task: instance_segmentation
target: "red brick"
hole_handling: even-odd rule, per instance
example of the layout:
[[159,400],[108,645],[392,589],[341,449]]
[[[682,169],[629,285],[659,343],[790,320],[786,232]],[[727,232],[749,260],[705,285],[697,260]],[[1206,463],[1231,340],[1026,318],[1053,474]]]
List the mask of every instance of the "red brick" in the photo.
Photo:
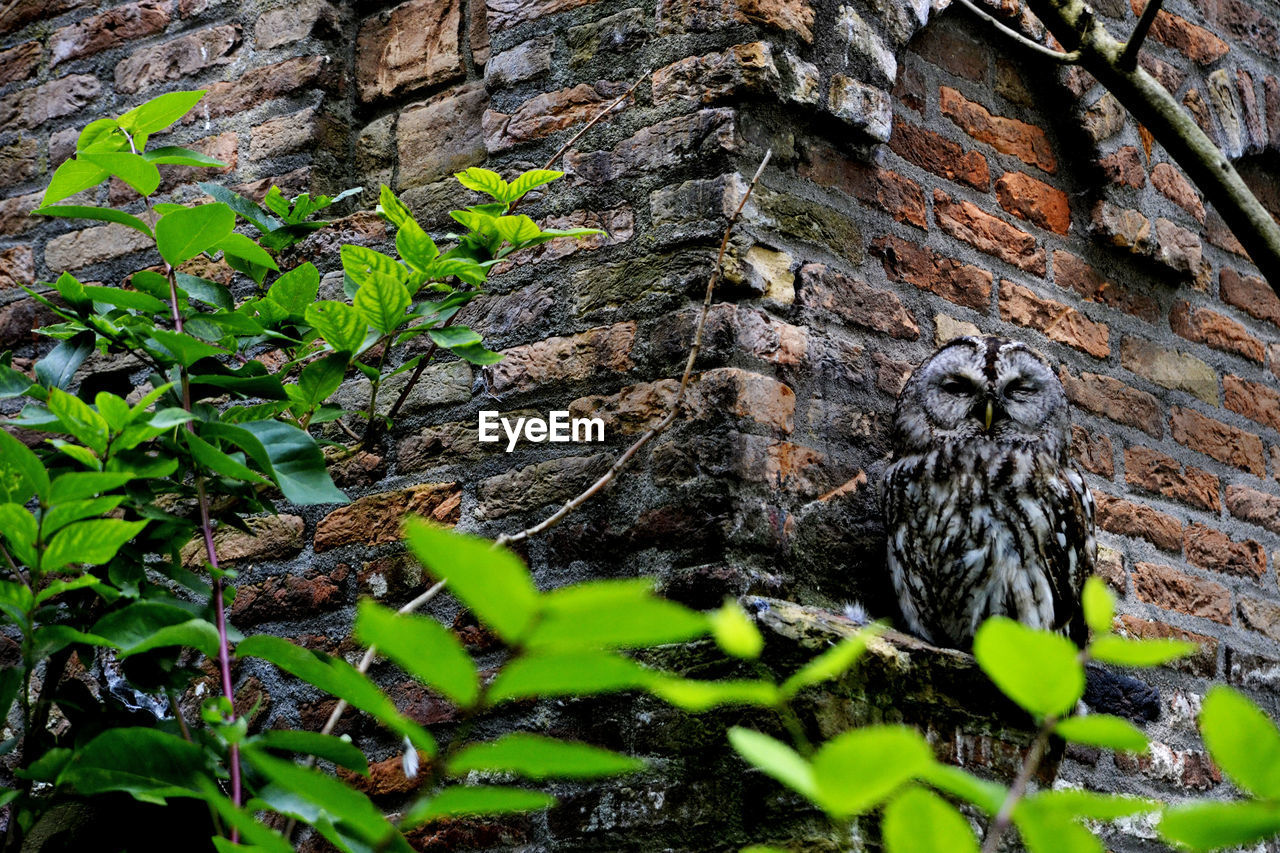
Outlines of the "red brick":
[[986,45],[979,43],[963,34],[940,27],[926,27],[919,36],[910,43],[910,50],[929,62],[959,77],[978,82],[985,81],[989,58],[991,52]]
[[86,5],[86,0],[15,0],[0,7],[0,34],[12,33],[29,23],[38,20],[50,20],[63,13]]
[[1220,483],[1217,477],[1200,469],[1189,467],[1184,472],[1180,463],[1171,457],[1146,447],[1131,446],[1125,449],[1125,480],[1131,485],[1217,513],[1221,511]]
[[[303,536],[305,525],[303,519],[296,515],[283,514],[272,516],[253,517],[245,520],[249,534],[228,525],[220,526],[214,535],[214,546],[221,565],[252,560],[268,560],[291,556],[299,552],[304,546]],[[185,567],[193,569],[206,564],[207,554],[203,539],[197,537],[187,542],[180,550],[180,558]]]
[[1160,439],[1163,435],[1163,414],[1159,402],[1150,394],[1134,389],[1111,377],[1093,373],[1083,372],[1077,379],[1064,368],[1060,368],[1059,374],[1068,398],[1072,404],[1108,418],[1118,423],[1134,427]]
[[1120,616],[1120,625],[1123,632],[1129,636],[1140,639],[1167,639],[1171,638],[1195,643],[1199,647],[1197,652],[1188,657],[1170,664],[1170,667],[1203,677],[1212,677],[1216,671],[1218,640],[1206,635],[1195,633],[1171,626],[1165,623],[1142,619],[1128,614]]
[[1169,220],[1159,216],[1155,221],[1156,247],[1155,259],[1176,271],[1184,274],[1193,280],[1194,286],[1201,290],[1208,290],[1210,270],[1203,260],[1203,248],[1199,237],[1196,233],[1181,227]]
[[94,54],[163,31],[170,21],[171,0],[141,0],[137,2],[118,6],[55,31],[50,38],[50,68],[62,62]]
[[750,92],[761,93],[777,88],[780,82],[778,70],[774,63],[771,46],[764,41],[732,46],[723,51],[685,58],[655,71],[652,76],[652,90],[654,103],[660,103],[673,100],[686,105],[696,104],[705,105],[729,96]]
[[928,171],[947,179],[964,183],[984,192],[990,190],[990,177],[986,158],[977,151],[964,151],[959,144],[941,135],[898,119],[894,124],[889,144],[890,148],[904,159]]
[[1202,0],[1196,5],[1202,10],[1207,22],[1234,43],[1242,43],[1251,46],[1260,53],[1273,59],[1280,58],[1280,32],[1272,15],[1264,13],[1255,7],[1260,4],[1251,4],[1242,0]]
[[[263,50],[293,43],[305,38],[312,37],[336,41],[340,32],[340,14],[337,8],[326,0],[298,0],[288,5],[275,8],[261,14],[254,25],[254,45],[256,49]],[[478,8],[483,9],[484,3],[477,3]]]
[[1274,430],[1280,431],[1280,392],[1269,385],[1244,380],[1236,376],[1228,374],[1223,376],[1224,405],[1229,409]]
[[143,234],[124,225],[111,224],[92,227],[60,235],[48,241],[45,247],[45,264],[54,271],[72,270],[154,247],[154,243]]
[[97,79],[91,75],[73,74],[30,88],[18,90],[0,98],[0,127],[13,128],[19,127],[34,128],[48,121],[75,113],[94,100],[100,92],[101,85]]
[[1106,92],[1082,112],[1081,123],[1084,131],[1095,143],[1099,143],[1119,133],[1126,124],[1127,113],[1116,97],[1111,92]]
[[1177,167],[1167,163],[1159,163],[1152,169],[1151,176],[1153,185],[1162,193],[1196,218],[1201,224],[1205,223],[1206,212],[1199,194]]
[[1231,230],[1216,211],[1211,208],[1206,212],[1206,222],[1205,237],[1209,243],[1248,260],[1248,255]]
[[1131,574],[1135,593],[1138,599],[1161,608],[1215,621],[1225,625],[1231,623],[1231,592],[1220,584],[1194,577],[1168,566],[1141,562],[1135,565]]
[[1084,469],[1108,479],[1114,476],[1113,452],[1111,438],[1104,433],[1091,433],[1083,427],[1072,425],[1072,457]]
[[459,43],[461,0],[410,0],[388,11],[364,21],[357,36],[355,58],[357,87],[362,101],[369,102],[379,98],[405,93],[459,79],[465,73]]
[[1018,120],[993,115],[981,105],[967,99],[956,90],[943,85],[940,89],[940,111],[973,138],[990,145],[1002,153],[1013,155],[1030,165],[1034,165],[1049,173],[1057,172],[1057,162],[1045,132],[1039,128]]
[[249,149],[249,160],[257,161],[301,151],[344,150],[344,128],[330,116],[319,112],[314,108],[308,108],[301,111],[272,118],[252,128]]
[[914,340],[919,337],[919,328],[911,314],[892,291],[873,288],[864,281],[841,274],[821,264],[807,264],[800,269],[801,290],[799,296],[804,306],[817,309],[836,316],[848,323],[881,332],[895,338]]
[[1074,291],[1086,300],[1117,308],[1152,323],[1159,319],[1159,305],[1151,295],[1141,290],[1133,290],[1106,278],[1083,260],[1065,251],[1055,250],[1053,254],[1053,277],[1056,285]]
[[985,313],[989,308],[993,277],[989,272],[940,255],[927,247],[889,235],[876,238],[870,250],[882,258],[885,271],[891,280],[908,282],[921,289],[927,290],[953,302]]
[[900,68],[891,93],[896,102],[918,113],[922,113],[924,108],[926,86],[925,81],[919,69],[912,63]]
[[1091,321],[1075,309],[1056,301],[1040,298],[1031,290],[1004,279],[1000,284],[999,299],[1000,318],[1037,330],[1052,340],[1071,346],[1098,358],[1106,358],[1110,353],[1107,325]]
[[311,618],[346,605],[346,599],[341,587],[349,573],[348,567],[343,565],[336,571],[314,569],[303,575],[277,575],[260,582],[242,585],[238,588],[230,614],[231,621],[239,628],[266,622]]
[[1102,529],[1112,533],[1145,539],[1162,550],[1178,553],[1182,546],[1182,524],[1177,519],[1147,506],[1095,491],[1094,496],[1097,503],[1097,523]]
[[1265,476],[1265,466],[1262,441],[1258,436],[1179,406],[1174,406],[1171,412],[1170,425],[1172,435],[1176,441],[1226,464],[1231,465],[1259,477]]
[[1265,360],[1263,344],[1240,324],[1206,308],[1193,308],[1185,301],[1175,302],[1170,315],[1170,324],[1173,331],[1184,338],[1244,357],[1261,364]]
[[0,86],[27,80],[34,76],[39,66],[43,51],[38,41],[27,41],[6,50],[0,51]]
[[1123,146],[1112,153],[1100,159],[1099,163],[1108,181],[1114,184],[1141,189],[1146,183],[1146,173],[1141,156],[1137,148],[1133,146]]
[[1007,172],[996,182],[995,189],[1000,205],[1007,211],[1033,224],[1065,235],[1070,227],[1070,209],[1067,195],[1060,190],[1021,172]]
[[1187,561],[1200,568],[1236,575],[1255,580],[1265,572],[1265,552],[1261,544],[1253,540],[1235,542],[1227,534],[1197,523],[1190,523],[1184,533],[1184,545]]
[[403,490],[380,493],[363,497],[330,513],[317,524],[314,540],[314,550],[318,553],[349,544],[378,545],[402,539],[401,526],[405,517],[410,514],[422,516],[444,524],[455,524],[460,516],[461,488],[455,483],[427,483]]
[[1228,484],[1226,491],[1226,505],[1231,514],[1245,521],[1262,527],[1276,534],[1280,534],[1280,497],[1239,484]]
[[510,115],[491,110],[485,111],[483,125],[486,145],[490,153],[499,152],[518,144],[538,139],[591,119],[628,88],[628,83],[622,82],[600,81],[594,84],[582,83],[570,88],[539,94],[522,104]]
[[248,71],[233,81],[215,83],[209,87],[208,93],[195,109],[184,118],[184,124],[200,119],[209,119],[242,112],[273,99],[294,94],[299,90],[318,87],[327,88],[332,84],[326,72],[331,59],[326,56],[300,56]]
[[1046,254],[1044,249],[1038,246],[1033,236],[983,211],[971,202],[954,200],[940,189],[934,189],[934,219],[946,233],[1025,271],[1042,276],[1046,274]]
[[599,374],[628,371],[633,365],[631,354],[634,346],[636,325],[633,321],[597,328],[565,337],[556,337],[504,350],[504,361],[486,369],[491,392],[500,394],[512,390],[527,390],[555,381],[580,381]]
[[1121,207],[1100,199],[1091,212],[1090,228],[1105,242],[1118,247],[1124,248],[1137,255],[1151,255],[1155,249],[1151,221],[1139,211]]
[[[1209,31],[1167,11],[1161,10],[1157,14],[1150,31],[1150,37],[1179,51],[1198,64],[1209,65],[1217,61],[1229,51],[1229,45]],[[1135,14],[1140,14],[1145,5],[1144,0],[1130,0]]]
[[745,418],[771,428],[779,433],[789,433],[793,430],[796,396],[790,387],[773,378],[739,368],[727,367],[704,371],[690,387],[688,406],[694,417],[706,419],[729,414],[738,418]]
[[1242,309],[1255,318],[1266,320],[1280,327],[1280,299],[1272,288],[1261,278],[1245,275],[1224,266],[1220,271],[1219,286],[1219,296],[1226,303]]
[[122,93],[132,93],[144,91],[167,81],[195,74],[206,69],[231,62],[235,51],[240,46],[241,36],[238,26],[224,25],[204,29],[158,44],[138,49],[116,65],[114,74],[116,90]]
[[0,234],[11,235],[17,235],[34,227],[41,221],[42,217],[30,217],[29,213],[40,206],[44,191],[34,193],[0,200]]

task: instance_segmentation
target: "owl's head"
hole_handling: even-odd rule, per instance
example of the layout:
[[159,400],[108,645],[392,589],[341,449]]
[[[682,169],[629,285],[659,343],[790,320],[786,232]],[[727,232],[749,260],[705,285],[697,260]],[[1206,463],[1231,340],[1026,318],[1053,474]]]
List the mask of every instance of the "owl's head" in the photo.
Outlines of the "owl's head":
[[1022,343],[992,336],[955,338],[933,353],[909,378],[898,399],[895,416],[895,448],[898,453],[922,452],[942,441],[985,440],[1003,444],[1031,444],[1057,458],[1069,450],[1070,410],[1061,384],[1045,357]]

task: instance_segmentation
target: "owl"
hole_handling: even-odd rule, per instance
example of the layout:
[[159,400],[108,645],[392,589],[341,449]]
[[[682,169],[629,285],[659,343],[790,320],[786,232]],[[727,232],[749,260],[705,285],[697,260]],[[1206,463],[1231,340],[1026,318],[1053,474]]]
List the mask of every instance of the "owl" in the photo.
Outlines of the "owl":
[[1070,458],[1070,411],[1062,385],[1044,357],[1022,343],[991,336],[956,338],[937,350],[909,377],[897,401],[893,433],[893,459],[883,478],[883,501],[888,539],[888,567],[906,625],[915,634],[938,645],[969,649],[978,626],[989,616],[1004,615],[1029,626],[1065,633],[1079,644],[1086,639],[1079,594],[1095,563],[1094,501],[1082,475]]

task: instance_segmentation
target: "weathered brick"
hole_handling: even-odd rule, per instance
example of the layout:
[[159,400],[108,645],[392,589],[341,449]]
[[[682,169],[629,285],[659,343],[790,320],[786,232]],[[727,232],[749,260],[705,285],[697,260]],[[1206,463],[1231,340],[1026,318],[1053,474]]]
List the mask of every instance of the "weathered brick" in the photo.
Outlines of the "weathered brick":
[[953,199],[941,190],[935,189],[933,195],[935,220],[946,233],[1004,261],[1033,274],[1043,276],[1046,272],[1046,252],[1030,234],[982,210],[971,202]]
[[957,76],[976,82],[985,82],[991,52],[983,45],[963,33],[940,27],[926,27],[917,38],[910,43],[909,49],[927,61]]
[[996,195],[1001,207],[1018,217],[1039,226],[1065,235],[1070,227],[1070,209],[1067,194],[1022,172],[1006,172],[995,184]]
[[1272,15],[1266,14],[1243,0],[1203,0],[1198,6],[1205,16],[1206,21],[1233,42],[1247,44],[1262,54],[1273,59],[1280,58],[1280,32]]
[[54,271],[72,270],[153,247],[153,243],[148,237],[129,227],[116,224],[109,224],[67,233],[49,240],[45,247],[45,263]]
[[0,98],[0,126],[12,128],[22,127],[33,128],[51,120],[75,113],[94,100],[100,92],[101,84],[94,76],[82,74],[73,74],[30,88],[18,90]]
[[277,63],[249,70],[232,81],[215,83],[209,87],[208,93],[195,109],[184,118],[184,123],[190,123],[199,119],[210,119],[243,112],[259,104],[309,88],[328,88],[331,84],[326,71],[331,59],[326,56],[300,56],[287,59]]
[[144,91],[164,82],[192,75],[208,68],[229,63],[241,40],[240,30],[237,26],[223,25],[197,31],[163,43],[138,49],[119,63],[115,69],[115,84],[117,92],[132,93]]
[[592,118],[628,88],[625,82],[599,81],[594,84],[582,83],[569,88],[539,94],[520,105],[512,114],[505,114],[486,109],[483,119],[483,127],[485,143],[490,153],[500,152],[521,143],[542,138]]
[[1239,484],[1228,484],[1226,491],[1226,505],[1229,512],[1236,517],[1264,528],[1276,534],[1280,534],[1280,497],[1262,492],[1256,489]]
[[[244,520],[251,533],[246,533],[224,524],[215,531],[214,546],[220,564],[228,564],[250,560],[272,560],[297,554],[304,546],[303,536],[305,524],[301,516],[286,514],[271,516],[253,517]],[[195,537],[181,548],[180,555],[183,566],[193,569],[205,565],[208,559],[203,538]]]
[[1108,181],[1114,184],[1140,189],[1146,185],[1146,171],[1143,165],[1142,155],[1135,146],[1124,146],[1099,160],[1099,164]]
[[943,178],[964,183],[986,193],[990,187],[990,175],[986,159],[980,152],[963,150],[959,144],[936,133],[898,119],[894,123],[889,143],[890,148],[902,158]]
[[365,20],[361,25],[356,44],[356,83],[361,100],[365,102],[441,84],[462,77],[464,72],[459,43],[461,0],[409,0],[384,13]]
[[50,68],[62,62],[94,54],[163,31],[170,21],[171,0],[141,0],[112,8],[54,32],[50,38]]
[[825,145],[805,146],[802,162],[797,169],[798,174],[823,186],[833,187],[866,203],[874,205],[891,214],[896,220],[927,229],[927,216],[924,192],[917,183],[888,169],[851,158]]
[[837,74],[832,77],[826,107],[829,112],[874,141],[887,142],[890,137],[892,124],[892,100],[888,92],[881,88],[863,83],[862,81],[846,75]]
[[993,277],[989,272],[940,255],[927,247],[889,235],[876,238],[870,250],[881,257],[886,273],[891,280],[908,282],[921,289],[927,290],[953,302],[985,313],[989,308]]
[[1156,244],[1155,258],[1175,271],[1194,279],[1199,289],[1207,289],[1209,270],[1203,260],[1203,249],[1198,235],[1191,231],[1183,228],[1164,218],[1157,218],[1155,222]]
[[239,628],[266,622],[314,618],[318,615],[343,606],[346,602],[341,586],[350,573],[347,565],[341,565],[334,571],[313,569],[302,575],[276,575],[259,582],[238,586],[229,619]]
[[1114,549],[1104,546],[1099,546],[1095,566],[1095,574],[1106,582],[1119,599],[1126,596],[1127,576],[1124,567],[1124,557],[1122,553]]
[[696,418],[712,418],[727,413],[739,418],[746,418],[783,433],[789,433],[793,430],[796,399],[794,391],[787,385],[773,378],[739,368],[728,367],[709,370],[699,375],[689,391],[688,408]]
[[1265,552],[1261,544],[1254,540],[1234,541],[1225,533],[1198,523],[1187,524],[1184,534],[1184,545],[1187,561],[1200,568],[1236,575],[1250,579],[1258,579],[1266,570]]
[[1218,640],[1209,636],[1188,631],[1160,622],[1142,619],[1138,617],[1126,614],[1119,617],[1120,626],[1124,634],[1139,639],[1176,639],[1191,642],[1198,646],[1198,650],[1188,657],[1170,664],[1171,667],[1200,677],[1212,677],[1216,671]]
[[712,108],[666,120],[642,129],[621,142],[611,151],[578,152],[570,151],[565,155],[563,167],[574,183],[606,184],[631,171],[643,172],[661,169],[700,158],[705,161],[719,152],[736,150],[738,144],[736,132],[736,112],[727,108]]
[[1178,553],[1182,546],[1182,524],[1177,519],[1143,504],[1136,503],[1099,492],[1093,492],[1097,505],[1097,523],[1102,529],[1112,533],[1145,539],[1162,550]]
[[1266,384],[1248,381],[1234,375],[1228,374],[1223,376],[1224,403],[1225,407],[1271,429],[1280,431],[1280,392]]
[[1237,611],[1241,625],[1252,630],[1262,633],[1274,641],[1280,641],[1280,606],[1273,602],[1250,598],[1241,598],[1238,604]]
[[939,107],[942,113],[973,138],[990,145],[998,151],[1015,156],[1027,163],[1050,173],[1057,172],[1057,162],[1045,132],[1041,129],[1018,120],[993,115],[983,106],[967,99],[955,89],[941,85]]
[[397,147],[400,166],[397,187],[406,188],[426,184],[484,161],[486,153],[480,122],[488,101],[483,85],[477,82],[454,88],[419,105],[406,108],[400,116],[397,128]]
[[538,77],[551,72],[554,37],[548,34],[536,37],[522,43],[491,58],[485,68],[485,82],[491,88],[509,85]]
[[1131,574],[1137,598],[1155,606],[1226,624],[1231,624],[1231,593],[1225,586],[1195,577],[1168,566],[1149,563],[1140,562],[1135,565]]
[[654,103],[677,101],[692,108],[696,105],[705,105],[732,95],[751,92],[758,93],[779,89],[781,82],[770,44],[763,42],[753,42],[734,46],[722,51],[686,58],[656,70],[652,76],[652,90]]
[[1087,300],[1117,308],[1149,322],[1156,322],[1159,317],[1159,305],[1151,295],[1141,290],[1130,289],[1105,277],[1084,261],[1068,252],[1056,249],[1053,253],[1053,276],[1055,284],[1073,291]]
[[35,273],[34,254],[31,246],[17,245],[0,251],[0,290],[7,290],[23,285],[32,285],[35,281]]
[[315,108],[308,108],[298,112],[272,118],[252,128],[250,138],[249,159],[255,161],[301,151],[334,150],[343,143],[343,128],[328,116],[318,112]]
[[[1198,64],[1209,65],[1217,61],[1229,51],[1229,45],[1211,32],[1167,11],[1161,10],[1157,14],[1149,33],[1150,37],[1179,51]],[[1135,14],[1140,14],[1144,5],[1143,0],[1130,0]]]
[[934,315],[934,323],[935,327],[934,342],[935,346],[939,347],[953,339],[964,336],[981,336],[981,330],[974,324],[958,320],[948,315],[939,313]]
[[1195,217],[1201,224],[1205,223],[1206,214],[1204,205],[1199,194],[1176,166],[1162,162],[1153,167],[1151,174],[1152,183],[1161,193]]
[[85,0],[15,0],[0,8],[0,35],[14,32],[32,21],[51,19],[66,12],[86,5]]
[[1026,287],[1004,280],[1000,285],[998,302],[1001,318],[1036,330],[1053,340],[1073,347],[1098,358],[1106,358],[1110,353],[1107,326],[1090,320],[1074,308],[1052,300],[1043,299]]
[[1116,97],[1110,92],[1106,92],[1083,111],[1081,117],[1082,128],[1091,137],[1095,143],[1099,143],[1117,134],[1124,127],[1127,113]]
[[1245,688],[1275,691],[1280,684],[1280,660],[1268,656],[1248,653],[1232,648],[1227,649],[1227,676],[1230,683]]
[[475,516],[481,520],[488,520],[566,500],[579,493],[607,471],[612,460],[608,454],[600,453],[592,456],[550,459],[492,477],[480,482],[477,488],[478,505]]
[[1220,483],[1217,477],[1203,470],[1188,466],[1185,471],[1177,460],[1152,449],[1136,445],[1125,448],[1125,480],[1131,485],[1217,513],[1221,511]]
[[1207,101],[1198,88],[1192,87],[1185,94],[1182,101],[1187,110],[1201,128],[1212,140],[1219,134],[1213,124],[1212,113]]
[[8,187],[26,182],[34,178],[41,171],[38,156],[39,147],[35,137],[19,137],[16,141],[0,148],[0,187]]
[[17,235],[34,227],[42,219],[38,217],[30,217],[29,213],[40,206],[43,195],[43,191],[0,200],[0,234],[11,235]]
[[1187,392],[1212,405],[1218,405],[1218,381],[1216,371],[1206,363],[1190,355],[1165,348],[1135,336],[1126,336],[1121,345],[1121,364],[1132,372],[1164,387]]
[[599,327],[569,336],[553,338],[504,350],[504,360],[486,370],[490,388],[493,393],[528,390],[549,382],[562,381],[580,381],[596,375],[629,370],[633,365],[631,354],[634,345],[636,325],[633,321],[605,327]]
[[39,41],[27,41],[0,52],[0,86],[27,80],[34,76],[39,66],[43,52]]
[[601,19],[569,28],[567,34],[567,46],[571,52],[570,65],[585,64],[600,56],[610,53],[628,55],[652,36],[651,25],[644,10],[637,8],[629,8]]
[[595,395],[578,398],[569,404],[570,416],[575,418],[586,417],[600,418],[604,422],[606,435],[628,435],[642,432],[654,426],[666,416],[678,390],[679,382],[675,380],[658,380],[660,381],[626,386],[616,393],[608,395]]
[[1242,309],[1255,318],[1269,321],[1280,327],[1280,298],[1265,281],[1257,277],[1245,275],[1224,266],[1220,271],[1219,284],[1219,296],[1226,303]]
[[1112,443],[1110,437],[1104,433],[1092,433],[1082,427],[1073,425],[1071,446],[1073,459],[1083,468],[1108,479],[1114,477],[1114,467]]
[[405,517],[410,514],[425,517],[443,524],[454,524],[458,521],[461,496],[461,490],[457,483],[427,483],[403,490],[380,493],[364,497],[331,512],[317,524],[314,540],[314,549],[318,553],[349,544],[377,545],[399,540],[402,536],[401,525]]
[[792,442],[773,439],[765,436],[737,434],[731,437],[733,449],[733,466],[735,475],[744,481],[759,483],[799,495],[817,495],[825,491],[830,485],[823,467],[826,458],[818,451]]
[[1073,376],[1063,367],[1058,372],[1068,398],[1072,404],[1101,415],[1119,423],[1137,428],[1157,438],[1163,437],[1163,414],[1160,404],[1152,395],[1136,390],[1109,376],[1084,372],[1077,378]]
[[1090,225],[1093,232],[1111,245],[1124,248],[1137,255],[1151,255],[1155,250],[1151,221],[1139,211],[1120,207],[1101,199],[1094,207],[1091,214]]
[[1266,476],[1262,440],[1256,435],[1205,416],[1195,411],[1175,405],[1171,411],[1170,426],[1172,436],[1176,441],[1228,465],[1234,466],[1259,477]]
[[596,0],[486,0],[489,26],[494,33],[499,32],[525,22],[539,20],[548,16],[596,2]]
[[1207,345],[1261,363],[1265,360],[1263,344],[1240,324],[1207,308],[1193,308],[1187,301],[1177,301],[1170,312],[1170,326],[1175,333],[1189,340]]
[[326,0],[298,0],[289,4],[263,13],[258,17],[254,27],[254,37],[255,47],[263,50],[290,44],[308,37],[316,37],[326,39],[336,39],[340,32],[340,13],[336,6]]
[[892,291],[873,288],[860,279],[853,278],[816,263],[806,265],[800,269],[800,300],[805,307],[832,314],[851,324],[875,330],[896,338],[914,340],[919,337],[919,328],[911,314]]

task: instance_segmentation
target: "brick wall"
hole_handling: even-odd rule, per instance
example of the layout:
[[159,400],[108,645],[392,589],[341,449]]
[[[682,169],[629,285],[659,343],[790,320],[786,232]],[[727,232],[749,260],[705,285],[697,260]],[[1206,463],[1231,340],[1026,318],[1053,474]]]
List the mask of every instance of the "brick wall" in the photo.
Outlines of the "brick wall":
[[[127,230],[25,219],[50,171],[72,150],[78,126],[172,88],[209,88],[199,114],[169,135],[232,164],[223,180],[249,194],[391,184],[434,232],[446,228],[446,207],[469,201],[449,175],[475,163],[506,172],[537,166],[647,69],[653,72],[620,113],[589,131],[563,158],[568,178],[524,210],[547,224],[603,226],[609,237],[547,247],[502,271],[465,315],[507,359],[483,372],[458,361],[432,367],[386,447],[347,463],[337,477],[355,502],[332,512],[309,508],[265,526],[257,540],[229,537],[243,574],[232,621],[353,656],[347,630],[357,594],[404,602],[424,581],[397,545],[396,519],[409,510],[491,534],[522,526],[589,483],[670,401],[719,233],[766,147],[775,153],[735,238],[686,417],[601,499],[525,549],[543,585],[589,576],[657,575],[668,594],[700,607],[746,591],[828,605],[858,596],[877,614],[891,614],[873,491],[894,398],[907,373],[941,340],[977,329],[1025,340],[1055,361],[1075,410],[1075,452],[1098,498],[1103,575],[1120,597],[1120,627],[1136,636],[1190,636],[1203,651],[1183,665],[1149,675],[1163,697],[1152,757],[1126,761],[1073,749],[1062,766],[1061,782],[1174,797],[1185,791],[1226,791],[1195,737],[1193,716],[1210,682],[1230,681],[1280,715],[1280,304],[1219,218],[1162,151],[1086,73],[1059,70],[1019,52],[954,9],[931,17],[928,3],[905,0],[487,0],[411,0],[400,5],[143,0],[128,4],[17,0],[0,17],[0,345],[32,358],[43,313],[18,287],[71,269],[80,279],[113,283],[145,258]],[[755,839],[765,826],[817,832],[755,785],[738,786],[721,742],[685,720],[679,737],[644,725],[620,745],[656,756],[661,773],[620,789],[582,789],[550,817],[466,827],[432,845],[551,843],[562,849],[707,849]],[[1260,2],[1172,0],[1158,17],[1142,59],[1280,211],[1271,159],[1280,147],[1280,35]],[[478,409],[525,413],[560,407],[605,418],[608,445],[525,445],[510,455],[475,438]],[[323,287],[338,292],[337,244],[385,242],[387,232],[370,214],[353,214],[295,251],[330,272]],[[260,722],[318,725],[328,706],[255,670],[249,686],[271,699]],[[616,743],[610,720],[634,728],[636,709],[621,704],[605,714],[564,707],[553,715],[564,730]],[[390,686],[398,702],[422,722],[448,726],[450,709],[408,681]],[[725,829],[721,802],[763,803],[766,819]],[[130,365],[92,363],[84,377],[116,387],[140,379]],[[1094,4],[1118,35],[1137,17],[1122,0]],[[436,611],[481,650],[486,639],[445,601]],[[1142,849],[1150,828],[1134,825],[1108,842],[1117,850]],[[388,762],[377,793],[390,803],[405,790]],[[994,752],[954,745],[958,759],[996,766]],[[184,173],[166,191],[179,201],[199,195]],[[357,403],[368,388],[352,380],[339,399]],[[372,739],[374,757],[391,756],[394,745]],[[116,186],[96,200],[128,200]],[[646,719],[674,722],[648,705]]]

